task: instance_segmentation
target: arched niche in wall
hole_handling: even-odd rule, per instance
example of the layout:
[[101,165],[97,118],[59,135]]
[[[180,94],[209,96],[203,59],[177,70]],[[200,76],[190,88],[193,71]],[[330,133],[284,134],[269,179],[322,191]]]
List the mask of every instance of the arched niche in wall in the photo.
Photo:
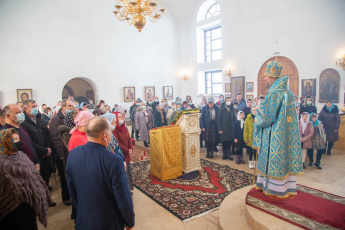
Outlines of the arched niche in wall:
[[299,77],[298,70],[296,66],[293,61],[286,57],[282,56],[274,56],[276,57],[272,57],[264,62],[260,69],[258,76],[258,97],[261,93],[265,95],[266,95],[268,91],[271,86],[264,80],[265,76],[266,75],[264,75],[267,62],[277,60],[277,61],[282,63],[283,67],[282,71],[281,76],[285,76],[288,75],[289,77],[289,86],[292,91],[294,95],[299,95]]
[[79,103],[86,102],[87,102],[92,99],[95,104],[95,87],[91,85],[93,84],[88,81],[84,78],[75,78],[70,80],[65,84],[65,85],[62,91],[62,99],[66,99],[70,96],[73,96],[75,100],[79,102]]

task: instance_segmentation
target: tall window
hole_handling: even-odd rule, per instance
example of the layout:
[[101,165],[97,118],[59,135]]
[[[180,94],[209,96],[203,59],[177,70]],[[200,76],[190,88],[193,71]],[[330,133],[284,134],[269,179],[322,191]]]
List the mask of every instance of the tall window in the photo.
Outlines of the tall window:
[[222,92],[222,71],[220,70],[216,70],[218,71],[211,71],[205,72],[205,93],[208,94],[221,94]]
[[210,18],[216,15],[220,14],[220,8],[218,4],[219,3],[214,3],[208,10],[205,16],[205,19]]
[[222,48],[221,29],[221,25],[210,29],[204,30],[204,40],[205,58],[205,62],[208,62],[216,60],[222,59]]

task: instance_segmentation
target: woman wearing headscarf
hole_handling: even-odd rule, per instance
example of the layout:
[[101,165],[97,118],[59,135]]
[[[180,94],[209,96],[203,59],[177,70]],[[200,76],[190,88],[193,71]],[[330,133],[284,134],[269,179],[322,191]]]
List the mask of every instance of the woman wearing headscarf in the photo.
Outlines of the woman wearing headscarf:
[[30,230],[34,230],[38,229],[36,216],[37,218],[47,228],[47,218],[48,204],[52,202],[48,188],[32,162],[27,156],[27,155],[17,149],[21,144],[17,131],[11,128],[11,129],[0,130],[0,201],[0,229]]
[[326,104],[324,106],[319,115],[319,119],[323,124],[325,129],[327,141],[327,155],[331,155],[331,150],[335,141],[338,141],[339,137],[338,136],[338,132],[340,124],[340,119],[339,110],[332,100],[328,100]]
[[[303,114],[302,112],[301,118],[299,122],[299,129],[301,142],[302,152],[303,167],[305,170],[305,161],[307,150],[312,148],[312,139],[311,139],[314,133],[314,129],[312,124],[313,123],[309,121],[310,116],[309,113],[305,112]],[[313,166],[312,162],[311,164],[310,162],[309,166]]]
[[325,148],[326,140],[326,136],[322,122],[318,120],[318,118],[317,114],[313,113],[312,113],[309,121],[313,123],[314,133],[312,137],[312,148],[307,150],[307,152],[310,162],[310,164],[313,164],[313,152],[315,148],[317,151],[317,157],[315,164],[313,165],[319,169],[322,169],[321,165],[320,167],[321,162],[321,158]]
[[132,173],[132,168],[130,162],[131,160],[130,155],[133,151],[133,146],[132,139],[131,139],[123,117],[121,113],[119,112],[113,112],[116,116],[116,126],[114,130],[113,129],[113,134],[118,142],[121,148],[123,154],[125,158],[127,166],[126,170],[126,174],[129,186],[131,191],[133,191],[134,190]]
[[87,137],[85,129],[86,126],[89,121],[90,120],[94,117],[92,113],[87,111],[80,111],[76,116],[74,120],[74,122],[76,126],[73,128],[72,128],[70,132],[71,136],[68,147],[69,152],[70,151],[74,148],[79,146],[82,145],[86,144],[88,140]]
[[[244,130],[244,140],[246,144],[246,148],[247,152],[249,155],[249,167],[250,169],[254,169],[255,167],[255,165],[257,150],[253,149],[252,147],[253,141],[253,137],[254,121],[257,109],[257,106],[255,105],[254,104],[251,108],[251,113],[247,115],[247,118],[245,119]],[[253,158],[254,156],[254,160]]]

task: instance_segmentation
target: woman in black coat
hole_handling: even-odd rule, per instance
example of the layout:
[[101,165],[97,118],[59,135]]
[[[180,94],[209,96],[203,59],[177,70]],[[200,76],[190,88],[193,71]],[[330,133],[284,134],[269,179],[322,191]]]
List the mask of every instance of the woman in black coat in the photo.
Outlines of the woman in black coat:
[[154,112],[154,127],[156,128],[160,127],[165,126],[167,125],[166,116],[164,112],[164,106],[162,105],[158,105],[156,110]]
[[230,147],[234,139],[233,134],[233,124],[236,119],[233,105],[232,105],[230,97],[227,97],[225,103],[222,103],[218,112],[217,124],[220,136],[220,140],[222,141],[223,156],[222,160],[228,159],[232,161],[233,159],[230,155]]
[[340,124],[340,119],[339,110],[337,106],[336,105],[335,106],[333,101],[329,100],[327,102],[321,111],[318,119],[323,123],[326,135],[327,143],[328,147],[327,148],[327,155],[331,155],[331,150],[335,141],[338,141],[339,137],[338,136],[338,132]]

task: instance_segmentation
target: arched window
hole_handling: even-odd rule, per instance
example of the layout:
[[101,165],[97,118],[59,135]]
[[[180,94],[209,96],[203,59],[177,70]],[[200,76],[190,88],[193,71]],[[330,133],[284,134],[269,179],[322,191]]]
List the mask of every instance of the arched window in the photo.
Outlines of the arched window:
[[214,3],[208,10],[206,13],[205,18],[206,19],[210,18],[216,15],[220,14],[220,9],[218,3]]

